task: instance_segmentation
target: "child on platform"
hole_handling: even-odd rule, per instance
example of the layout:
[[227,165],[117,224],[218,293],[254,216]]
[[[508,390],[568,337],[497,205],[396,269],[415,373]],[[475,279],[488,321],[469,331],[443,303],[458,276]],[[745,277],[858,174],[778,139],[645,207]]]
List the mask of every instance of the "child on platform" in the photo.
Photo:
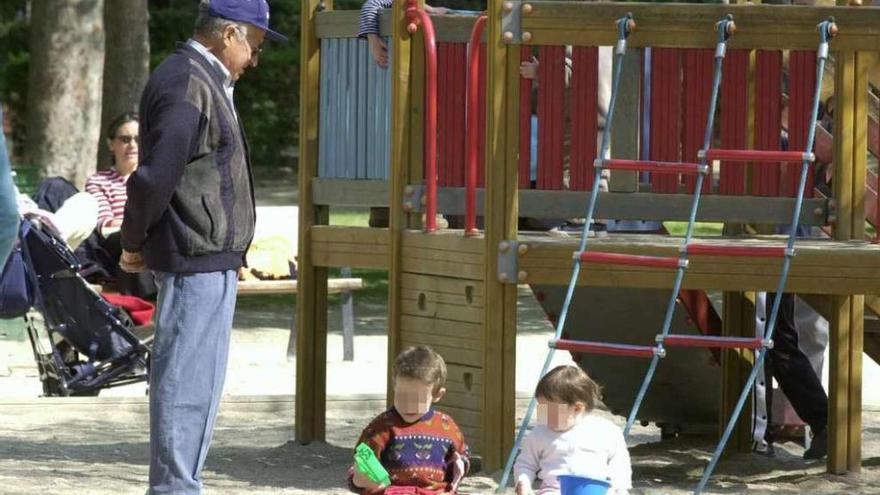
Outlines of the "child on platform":
[[[599,394],[599,386],[582,370],[576,366],[562,365],[553,369],[540,380],[536,389],[538,404],[538,424],[525,440],[514,467],[517,495],[559,495],[560,489],[559,476],[566,475],[580,476],[610,483],[609,495],[625,495],[632,486],[630,457],[621,429],[607,419],[593,412],[595,402]],[[533,485],[540,478],[538,491],[533,491]]]
[[442,357],[430,348],[424,346],[408,347],[396,357],[393,370],[394,406],[374,419],[363,431],[358,442],[368,445],[389,475],[392,487],[380,486],[354,466],[350,469],[349,488],[356,493],[369,494],[395,493],[429,494],[447,492],[455,493],[459,483],[469,469],[469,451],[461,432],[451,417],[431,407],[445,395],[446,366]]

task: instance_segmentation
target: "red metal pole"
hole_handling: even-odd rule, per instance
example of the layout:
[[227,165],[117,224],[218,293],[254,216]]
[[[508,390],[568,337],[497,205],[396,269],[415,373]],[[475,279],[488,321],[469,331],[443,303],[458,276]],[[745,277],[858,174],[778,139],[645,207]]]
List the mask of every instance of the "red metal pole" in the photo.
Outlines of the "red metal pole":
[[435,31],[429,15],[415,6],[415,2],[411,0],[406,11],[409,23],[407,29],[410,34],[415,34],[420,24],[423,29],[426,68],[425,81],[425,145],[424,149],[426,194],[425,232],[433,232],[437,230],[436,221],[437,173],[437,146],[436,142],[437,126],[437,55]]
[[479,16],[474,25],[468,46],[468,65],[466,135],[467,157],[465,184],[466,191],[465,198],[465,235],[469,236],[478,234],[476,227],[476,195],[478,152],[478,142],[479,100],[480,52],[482,35],[488,16]]

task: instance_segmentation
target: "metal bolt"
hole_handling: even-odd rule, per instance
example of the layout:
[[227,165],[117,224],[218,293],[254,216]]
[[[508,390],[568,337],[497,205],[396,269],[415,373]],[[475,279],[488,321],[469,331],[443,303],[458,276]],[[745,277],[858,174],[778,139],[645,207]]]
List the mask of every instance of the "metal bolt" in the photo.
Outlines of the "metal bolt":
[[407,25],[407,29],[408,33],[413,34],[417,33],[418,27],[416,23],[410,23]]
[[522,5],[521,13],[526,14],[526,15],[530,14],[533,10],[533,6],[531,4],[527,3]]
[[499,281],[503,282],[507,282],[509,277],[508,277],[507,273],[501,272],[503,273],[499,273],[498,277]]
[[521,38],[523,42],[528,42],[532,39],[532,35],[531,33],[526,31],[522,33]]
[[813,210],[814,216],[818,217],[822,217],[824,213],[824,210],[820,207],[818,207]]
[[508,31],[503,33],[503,41],[508,42],[508,43],[513,41],[514,39],[514,34]]
[[507,13],[511,12],[513,10],[514,6],[512,2],[508,1],[503,3],[503,11]]
[[519,271],[517,275],[518,280],[519,282],[523,282],[527,279],[528,275],[529,274],[525,271]]
[[520,255],[524,255],[528,252],[529,248],[527,244],[520,244],[518,247],[518,252]]
[[504,253],[508,252],[510,248],[510,245],[508,241],[504,240],[499,243],[499,252]]

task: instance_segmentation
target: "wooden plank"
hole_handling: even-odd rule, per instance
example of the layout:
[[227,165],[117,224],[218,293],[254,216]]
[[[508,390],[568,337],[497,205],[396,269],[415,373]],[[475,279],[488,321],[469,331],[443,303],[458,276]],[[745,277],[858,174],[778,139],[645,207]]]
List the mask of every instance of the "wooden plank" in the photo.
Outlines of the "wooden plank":
[[850,322],[849,373],[848,407],[849,415],[847,423],[848,438],[847,443],[847,469],[851,472],[861,472],[862,450],[862,398],[863,382],[862,378],[863,366],[864,338],[864,296],[856,295],[851,297]]
[[[409,165],[411,154],[409,135],[412,131],[410,123],[410,99],[411,89],[410,74],[411,66],[410,62],[411,50],[410,36],[405,29],[404,22],[406,6],[404,2],[395,2],[392,7],[393,29],[391,38],[392,58],[392,105],[390,189],[389,205],[390,207],[388,297],[388,346],[387,355],[390,361],[400,351],[400,278],[402,270],[403,233],[407,226],[407,216],[402,207],[405,187],[411,181]],[[388,366],[387,394],[389,405],[393,399],[393,392],[391,372],[392,366]]]
[[[503,44],[501,22],[504,11],[503,0],[488,0],[487,45],[486,112],[486,153],[485,244],[487,253],[492,251],[503,239],[515,239],[517,234],[518,206],[518,171],[520,79],[519,72],[520,48]],[[497,256],[488,256],[484,270],[486,306],[485,311],[484,349],[480,365],[484,369],[485,379],[482,428],[484,470],[492,471],[500,468],[512,446],[515,420],[515,351],[517,286],[498,283],[497,277]]]
[[482,239],[470,237],[464,237],[460,231],[442,231],[434,233],[430,235],[423,235],[417,231],[408,231],[404,233],[404,241],[408,251],[413,248],[432,249],[439,251],[446,251],[464,253],[482,254],[485,250]]
[[[238,295],[269,294],[296,294],[298,289],[298,281],[296,279],[278,280],[238,281]],[[328,293],[338,293],[348,291],[359,290],[363,288],[363,280],[359,278],[339,278],[328,280]]]
[[382,228],[350,227],[342,226],[316,225],[311,227],[312,237],[315,242],[321,242],[333,244],[338,243],[357,243],[362,244],[385,245],[389,244],[388,236],[389,232],[388,229]]
[[[722,350],[722,388],[719,427],[723,430],[726,426],[754,362],[754,358],[751,352],[746,353],[736,350]],[[723,310],[723,335],[739,337],[753,337],[755,333],[755,316],[754,293],[730,292],[725,292]],[[749,452],[752,446],[751,437],[751,419],[749,414],[743,412],[737,420],[735,429],[728,445],[736,452],[743,453]]]
[[316,266],[337,268],[346,267],[387,270],[388,268],[388,254],[358,254],[322,252],[316,252],[313,258],[313,262]]
[[464,339],[480,339],[482,329],[481,322],[463,322],[410,314],[405,313],[401,315],[401,327],[410,331],[425,333],[430,333]]
[[401,308],[402,314],[429,317],[459,322],[467,322],[482,323],[482,308],[471,308],[449,304],[445,304],[429,301],[424,301],[412,299],[401,299]]
[[[693,197],[688,194],[622,193],[600,193],[596,208],[596,215],[600,218],[627,220],[687,221]],[[789,224],[795,199],[780,197],[732,196],[713,195],[702,197],[696,221],[774,224]],[[589,191],[548,191],[524,189],[520,191],[519,212],[521,216],[535,218],[563,218],[582,217],[590,196]],[[438,210],[448,214],[464,214],[464,188],[438,188]],[[801,223],[805,225],[827,225],[827,200],[817,198],[809,198],[804,201],[801,212]],[[477,189],[477,214],[482,216],[485,193],[484,189]]]
[[482,362],[482,348],[475,348],[472,344],[457,346],[461,343],[446,338],[433,335],[410,332],[402,329],[399,336],[401,348],[409,346],[427,345],[444,357],[448,363],[460,364],[470,366],[480,366]]
[[441,304],[452,306],[460,306],[466,308],[474,308],[481,309],[485,303],[483,297],[475,297],[467,298],[466,293],[454,294],[424,290],[407,290],[403,295],[403,299],[418,300],[423,297],[426,302]]
[[[297,441],[306,442],[324,439],[325,433],[327,274],[326,268],[316,267],[312,261],[311,242],[311,226],[317,223],[326,223],[328,211],[313,205],[310,187],[301,187],[299,199],[299,220],[298,245],[302,247],[298,254],[298,278],[299,290],[296,322],[297,326],[296,395],[295,434]],[[315,34],[315,17],[320,4],[332,9],[332,1],[306,0],[301,2],[300,89],[300,133],[299,184],[306,185],[317,175],[318,159],[318,140],[320,44]]]
[[522,16],[521,30],[531,34],[528,45],[550,45],[613,46],[617,38],[615,20],[629,13],[633,13],[637,28],[628,39],[628,47],[657,46],[699,48],[713,48],[717,41],[717,34],[712,25],[729,13],[734,15],[738,32],[729,40],[729,48],[798,49],[815,49],[818,39],[815,29],[816,24],[833,15],[841,31],[833,43],[835,49],[873,51],[880,43],[880,10],[856,7],[814,7],[782,5],[735,5],[622,3],[584,3],[557,1],[534,2],[532,14]]
[[421,258],[416,258],[408,256],[403,256],[401,262],[402,270],[412,273],[416,273],[436,275],[446,275],[450,273],[455,273],[457,277],[479,280],[483,278],[483,265],[478,264],[460,263],[455,261],[433,260]]
[[456,294],[462,293],[466,295],[469,291],[473,296],[483,297],[484,283],[477,281],[447,277],[440,278],[408,273],[402,274],[402,287],[415,290],[430,290],[436,292]]
[[362,207],[377,206],[388,206],[389,186],[387,181],[381,180],[342,179],[332,178],[316,178],[311,181],[312,194],[315,204],[339,206],[358,206]]
[[446,251],[434,249],[428,249],[409,246],[406,253],[406,256],[413,259],[421,259],[427,261],[442,261],[466,264],[467,265],[483,265],[485,257],[482,253],[477,254],[458,251]]
[[851,296],[833,296],[832,301],[833,318],[829,321],[831,329],[829,371],[830,369],[829,388],[828,471],[839,474],[847,471],[848,445],[849,373],[849,358],[850,330],[851,320],[850,316]]
[[[636,124],[640,117],[641,88],[640,84],[641,76],[642,50],[634,49],[622,61],[620,88],[615,110],[615,120],[620,124],[612,127],[613,158],[639,159],[639,136],[640,126]],[[608,188],[613,191],[624,192],[636,192],[638,188],[638,173],[631,171],[612,170]],[[619,218],[614,215],[600,218]],[[565,216],[560,218],[569,218],[572,216]],[[615,64],[618,59],[614,58]]]

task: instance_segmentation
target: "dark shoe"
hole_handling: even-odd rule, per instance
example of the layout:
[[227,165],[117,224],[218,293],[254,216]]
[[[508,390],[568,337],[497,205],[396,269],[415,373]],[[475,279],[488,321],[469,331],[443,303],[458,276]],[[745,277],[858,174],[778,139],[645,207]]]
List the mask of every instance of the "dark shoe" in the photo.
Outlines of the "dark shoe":
[[803,457],[806,460],[818,460],[827,456],[827,431],[823,430],[813,435],[812,441],[809,449],[804,452]]

